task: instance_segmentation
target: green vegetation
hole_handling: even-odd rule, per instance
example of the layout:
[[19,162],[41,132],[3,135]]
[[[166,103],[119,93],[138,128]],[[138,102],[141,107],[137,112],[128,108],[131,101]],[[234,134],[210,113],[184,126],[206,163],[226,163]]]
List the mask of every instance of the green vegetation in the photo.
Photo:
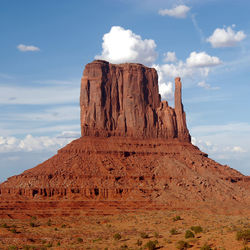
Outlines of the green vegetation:
[[93,242],[93,243],[97,242],[102,241],[102,238],[96,238],[98,239],[94,239]]
[[200,249],[201,250],[212,250],[212,248],[208,245],[207,244],[203,245]]
[[170,231],[170,234],[173,235],[177,235],[178,233],[178,231],[174,228],[173,227]]
[[34,246],[25,245],[24,247],[23,245],[23,249],[26,250],[33,250],[38,249]]
[[199,233],[203,231],[203,228],[200,226],[192,226],[191,229],[194,233],[195,231],[195,234]]
[[141,246],[142,244],[142,242],[139,238],[136,243],[137,246]]
[[52,221],[49,219],[47,223],[48,226],[51,226],[52,225]]
[[53,246],[52,243],[49,243],[45,246],[48,248],[52,247]]
[[18,233],[16,229],[15,228],[11,228],[9,231],[15,234],[17,234]]
[[189,243],[184,241],[178,241],[177,244],[177,249],[182,250],[183,250],[187,249],[191,247]]
[[155,238],[159,238],[159,233],[158,232],[154,232],[154,236]]
[[236,233],[236,239],[239,240],[243,240],[245,243],[250,242],[250,229],[244,229],[246,230],[241,230]]
[[152,240],[148,241],[145,245],[145,248],[149,250],[155,250],[158,243],[157,239],[156,241],[150,241]]
[[176,221],[181,220],[181,217],[179,216],[177,216],[173,218],[174,223]]
[[144,239],[149,238],[148,234],[144,232],[141,232],[140,236],[142,236],[140,237]]
[[123,245],[119,248],[123,250],[124,249],[128,249],[128,246],[125,244]]
[[8,250],[18,250],[18,247],[16,246],[10,246],[9,245]]
[[78,243],[82,243],[83,241],[83,239],[79,237],[78,236],[77,241]]
[[185,234],[185,238],[187,239],[188,238],[194,238],[195,236],[193,232],[189,230],[187,230]]
[[117,234],[114,234],[113,238],[116,240],[120,240],[122,238],[120,234],[119,233],[115,233]]

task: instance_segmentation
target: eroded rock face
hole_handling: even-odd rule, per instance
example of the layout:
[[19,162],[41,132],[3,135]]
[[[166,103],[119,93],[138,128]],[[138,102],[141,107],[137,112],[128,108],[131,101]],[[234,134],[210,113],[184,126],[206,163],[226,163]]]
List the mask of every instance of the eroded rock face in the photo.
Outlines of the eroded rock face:
[[169,107],[167,101],[161,102],[158,87],[158,77],[155,69],[146,67],[140,64],[121,64],[117,65],[98,60],[86,65],[81,83],[81,94],[80,98],[81,116],[81,132],[82,136],[122,136],[138,138],[177,138],[182,141],[190,141],[190,136],[186,125],[186,121],[181,98],[181,87],[180,78],[176,80],[175,109]]
[[33,168],[25,171],[19,175],[10,177],[6,182],[0,184],[0,218],[22,218],[26,216],[53,216],[82,214],[83,210],[87,213],[114,213],[118,211],[131,211],[139,209],[190,209],[200,208],[227,213],[249,213],[250,195],[250,177],[245,176],[229,167],[218,164],[190,143],[190,137],[187,127],[182,102],[180,77],[175,80],[175,108],[169,107],[167,101],[161,101],[158,92],[157,74],[155,70],[139,64],[126,64],[114,65],[104,61],[94,61],[86,66],[82,80],[80,103],[81,107],[81,127],[82,137],[73,141],[61,149],[53,157]]

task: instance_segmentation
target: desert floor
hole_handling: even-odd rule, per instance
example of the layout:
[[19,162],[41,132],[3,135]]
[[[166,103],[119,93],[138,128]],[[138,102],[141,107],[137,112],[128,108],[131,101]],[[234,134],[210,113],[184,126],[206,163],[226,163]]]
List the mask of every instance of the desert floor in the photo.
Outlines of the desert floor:
[[[191,211],[168,211],[154,211],[109,215],[104,216],[98,215],[43,218],[32,217],[25,219],[0,219],[0,249],[104,249],[151,249],[145,246],[150,241],[159,241],[156,245],[157,249],[187,249],[181,247],[179,241],[184,241],[190,244],[190,249],[200,249],[206,245],[211,247],[211,249],[250,249],[250,244],[245,241],[236,239],[237,230],[250,230],[250,220],[248,216],[217,215]],[[186,230],[190,230],[191,226],[198,226],[202,227],[202,232],[194,234],[194,238],[185,238]],[[202,249],[210,249],[208,247]]]

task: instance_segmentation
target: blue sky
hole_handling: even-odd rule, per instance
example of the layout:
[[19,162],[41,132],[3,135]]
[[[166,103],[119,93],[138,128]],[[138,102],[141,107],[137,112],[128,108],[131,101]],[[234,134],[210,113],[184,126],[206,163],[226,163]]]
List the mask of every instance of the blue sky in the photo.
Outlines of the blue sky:
[[79,103],[80,82],[84,66],[96,58],[106,59],[114,63],[127,62],[136,62],[143,63],[158,70],[160,90],[163,98],[173,105],[173,78],[181,75],[183,84],[183,101],[193,142],[214,159],[223,164],[227,164],[245,174],[250,175],[250,119],[249,112],[250,102],[249,98],[250,92],[249,72],[250,58],[250,21],[249,17],[250,3],[244,0],[185,0],[181,1],[171,0],[76,0],[72,1],[64,0],[57,1],[41,0],[10,1],[2,0],[0,4],[0,109],[0,181],[36,165],[56,153],[58,149],[73,139],[80,136]]

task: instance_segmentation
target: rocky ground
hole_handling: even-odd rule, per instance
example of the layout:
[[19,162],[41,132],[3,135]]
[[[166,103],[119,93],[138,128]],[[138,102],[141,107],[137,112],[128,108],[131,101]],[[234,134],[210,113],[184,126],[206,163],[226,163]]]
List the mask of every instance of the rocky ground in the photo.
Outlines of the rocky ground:
[[[186,249],[182,244],[188,244],[191,249],[225,249],[229,250],[238,249],[249,249],[249,239],[250,221],[249,216],[218,215],[205,213],[198,210],[192,211],[155,211],[131,213],[102,216],[99,215],[63,217],[43,218],[32,217],[24,219],[0,219],[0,249],[107,249],[150,249],[147,244],[156,244],[157,249]],[[240,236],[239,232],[249,231],[244,240],[236,238]],[[187,238],[187,230],[191,231],[190,238]],[[201,247],[207,246],[207,248]]]

